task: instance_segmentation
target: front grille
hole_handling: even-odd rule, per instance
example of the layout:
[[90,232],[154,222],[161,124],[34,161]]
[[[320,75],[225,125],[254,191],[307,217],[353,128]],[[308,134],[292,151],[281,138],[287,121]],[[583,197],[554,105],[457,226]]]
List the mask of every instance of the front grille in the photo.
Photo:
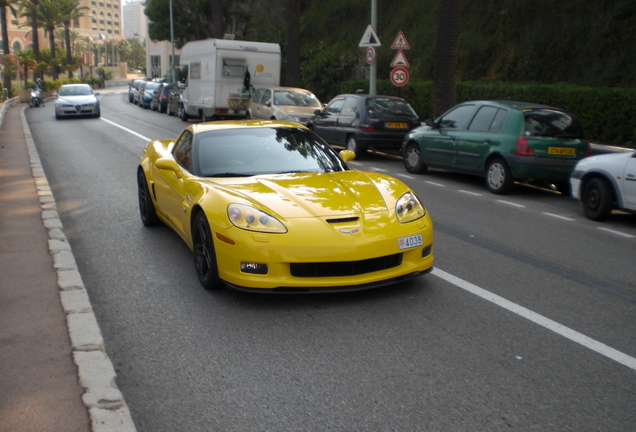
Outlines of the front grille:
[[339,262],[311,263],[294,263],[290,264],[292,277],[327,277],[350,276],[359,275],[387,269],[399,266],[402,262],[402,253],[364,260],[359,261]]

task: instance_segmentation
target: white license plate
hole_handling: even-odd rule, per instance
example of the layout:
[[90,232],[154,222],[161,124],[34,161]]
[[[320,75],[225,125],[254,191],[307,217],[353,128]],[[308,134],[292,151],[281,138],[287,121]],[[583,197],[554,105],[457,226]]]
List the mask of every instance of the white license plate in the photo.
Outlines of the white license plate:
[[423,245],[422,235],[420,234],[413,235],[399,238],[398,241],[399,248],[400,250],[412,248]]

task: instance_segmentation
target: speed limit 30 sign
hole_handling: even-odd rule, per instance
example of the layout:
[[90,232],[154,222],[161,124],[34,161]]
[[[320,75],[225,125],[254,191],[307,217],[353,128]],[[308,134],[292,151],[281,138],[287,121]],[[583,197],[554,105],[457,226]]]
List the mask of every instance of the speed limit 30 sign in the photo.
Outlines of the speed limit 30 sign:
[[391,82],[396,86],[401,86],[405,85],[408,81],[409,80],[409,76],[408,72],[405,68],[401,67],[392,70],[390,76]]

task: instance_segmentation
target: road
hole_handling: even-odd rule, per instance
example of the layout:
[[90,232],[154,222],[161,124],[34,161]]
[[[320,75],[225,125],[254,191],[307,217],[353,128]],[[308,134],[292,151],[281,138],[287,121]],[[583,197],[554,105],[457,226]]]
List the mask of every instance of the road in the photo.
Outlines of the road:
[[373,155],[352,164],[353,168],[386,172],[410,184],[424,200],[435,224],[436,272],[402,285],[356,293],[277,296],[248,294],[229,290],[208,293],[199,286],[189,249],[168,227],[144,228],[139,220],[135,170],[146,140],[175,137],[186,125],[181,120],[127,104],[125,94],[101,95],[102,119],[54,120],[53,105],[27,110],[26,115],[65,228],[117,374],[117,383],[131,410],[138,431],[489,431],[509,429],[520,431],[632,431],[636,422],[636,268],[633,264],[636,241],[636,216],[616,213],[604,224],[586,220],[579,204],[555,192],[521,185],[505,196],[491,195],[480,178],[438,171],[419,176],[407,174],[398,158]]

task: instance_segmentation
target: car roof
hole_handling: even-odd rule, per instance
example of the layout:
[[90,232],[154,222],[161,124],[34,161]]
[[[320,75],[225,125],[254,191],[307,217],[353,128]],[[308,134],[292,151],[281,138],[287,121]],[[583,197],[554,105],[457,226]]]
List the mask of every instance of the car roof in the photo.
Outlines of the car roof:
[[293,87],[277,86],[269,87],[271,86],[261,86],[256,88],[257,90],[262,89],[279,90],[298,91],[303,92],[312,93],[311,91],[306,89]]
[[486,104],[496,106],[503,108],[515,109],[520,111],[536,109],[552,109],[560,111],[565,111],[562,109],[546,105],[529,102],[514,101],[500,100],[476,100],[472,101],[466,101],[459,105],[468,104]]
[[404,99],[400,97],[395,96],[383,95],[372,95],[364,93],[359,93],[361,94],[341,94],[334,97],[331,99],[334,99],[338,97],[354,97],[368,99],[366,98],[381,99],[390,99],[404,101]]
[[73,83],[69,84],[64,84],[60,87],[87,87],[91,88],[92,87],[88,84],[84,83]]

